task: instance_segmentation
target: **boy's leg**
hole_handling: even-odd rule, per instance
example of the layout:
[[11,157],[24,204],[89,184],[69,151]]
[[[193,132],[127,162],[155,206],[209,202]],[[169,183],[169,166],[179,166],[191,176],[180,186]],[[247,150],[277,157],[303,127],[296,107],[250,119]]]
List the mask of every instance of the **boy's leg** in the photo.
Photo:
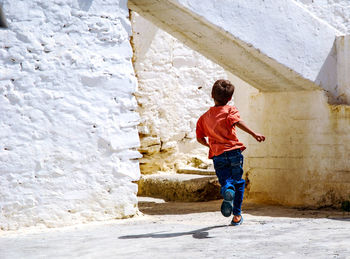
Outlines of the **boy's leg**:
[[233,191],[235,190],[234,183],[235,183],[232,178],[231,176],[232,174],[230,165],[230,161],[224,155],[220,155],[213,158],[214,168],[220,184],[221,186],[221,194],[223,197],[227,189],[232,189]]
[[221,186],[221,188],[220,192],[223,197],[225,196],[226,191],[230,189],[235,192],[235,186],[233,182],[229,179],[225,181],[227,183],[223,186]]
[[223,216],[227,217],[231,216],[233,209],[233,202],[235,193],[234,191],[235,187],[234,186],[234,182],[232,181],[231,172],[230,162],[226,155],[225,154],[214,157],[213,159],[215,171],[221,186],[221,193],[224,199],[221,206],[221,212]]
[[234,201],[233,214],[234,215],[241,215],[241,208],[243,200],[244,193],[245,187],[245,181],[244,179],[240,179],[242,180],[235,184],[236,189]]
[[243,200],[245,185],[245,181],[242,177],[243,173],[243,160],[244,158],[240,151],[239,153],[234,155],[230,157],[231,165],[231,176],[232,182],[235,188],[235,193],[233,210],[233,214],[237,216],[237,215],[241,215],[241,208]]

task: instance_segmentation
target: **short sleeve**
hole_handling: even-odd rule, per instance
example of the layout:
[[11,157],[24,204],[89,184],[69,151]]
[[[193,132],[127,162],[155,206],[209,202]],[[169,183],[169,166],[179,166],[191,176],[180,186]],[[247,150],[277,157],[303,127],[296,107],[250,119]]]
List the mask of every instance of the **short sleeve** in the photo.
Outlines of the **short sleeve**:
[[227,121],[230,126],[232,126],[241,120],[239,112],[237,108],[235,107],[231,107],[228,113],[227,120]]
[[202,121],[202,117],[197,121],[196,128],[196,137],[199,138],[204,138],[205,136],[205,134],[203,130]]

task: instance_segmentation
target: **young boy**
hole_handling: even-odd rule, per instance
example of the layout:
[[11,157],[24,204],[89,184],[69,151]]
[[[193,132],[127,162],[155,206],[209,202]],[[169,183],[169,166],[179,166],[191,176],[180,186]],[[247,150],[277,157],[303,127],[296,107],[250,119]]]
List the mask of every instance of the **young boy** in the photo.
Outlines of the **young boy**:
[[266,140],[264,136],[253,131],[241,120],[237,107],[226,105],[232,98],[234,87],[229,80],[217,80],[212,87],[212,97],[216,105],[211,108],[199,118],[196,128],[196,133],[197,141],[203,145],[209,147],[209,158],[213,159],[215,171],[221,186],[221,193],[224,199],[221,206],[221,212],[223,216],[228,217],[233,213],[233,217],[231,224],[235,226],[240,225],[243,221],[241,214],[241,207],[243,200],[245,181],[242,177],[243,171],[243,156],[241,153],[246,147],[237,139],[235,127],[236,126],[251,135],[259,142]]

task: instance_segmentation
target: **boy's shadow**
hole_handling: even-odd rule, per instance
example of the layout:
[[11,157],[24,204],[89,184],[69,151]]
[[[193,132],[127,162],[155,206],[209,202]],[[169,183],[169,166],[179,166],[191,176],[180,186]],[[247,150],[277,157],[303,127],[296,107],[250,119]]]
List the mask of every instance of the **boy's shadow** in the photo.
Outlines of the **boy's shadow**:
[[218,226],[213,226],[200,229],[187,232],[169,233],[158,232],[136,235],[128,235],[119,237],[119,239],[128,239],[147,238],[169,238],[183,236],[188,235],[192,235],[193,238],[200,239],[211,238],[213,237],[209,237],[209,233],[206,231],[216,228],[227,227],[227,225],[216,225]]

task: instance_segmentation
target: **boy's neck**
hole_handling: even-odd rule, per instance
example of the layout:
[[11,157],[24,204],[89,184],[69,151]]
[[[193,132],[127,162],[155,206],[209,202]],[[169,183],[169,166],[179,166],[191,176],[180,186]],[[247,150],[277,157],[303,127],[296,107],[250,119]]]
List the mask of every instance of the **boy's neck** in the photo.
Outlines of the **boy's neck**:
[[228,104],[223,104],[217,103],[215,100],[214,103],[215,101],[215,106],[213,107],[218,107],[227,105]]

